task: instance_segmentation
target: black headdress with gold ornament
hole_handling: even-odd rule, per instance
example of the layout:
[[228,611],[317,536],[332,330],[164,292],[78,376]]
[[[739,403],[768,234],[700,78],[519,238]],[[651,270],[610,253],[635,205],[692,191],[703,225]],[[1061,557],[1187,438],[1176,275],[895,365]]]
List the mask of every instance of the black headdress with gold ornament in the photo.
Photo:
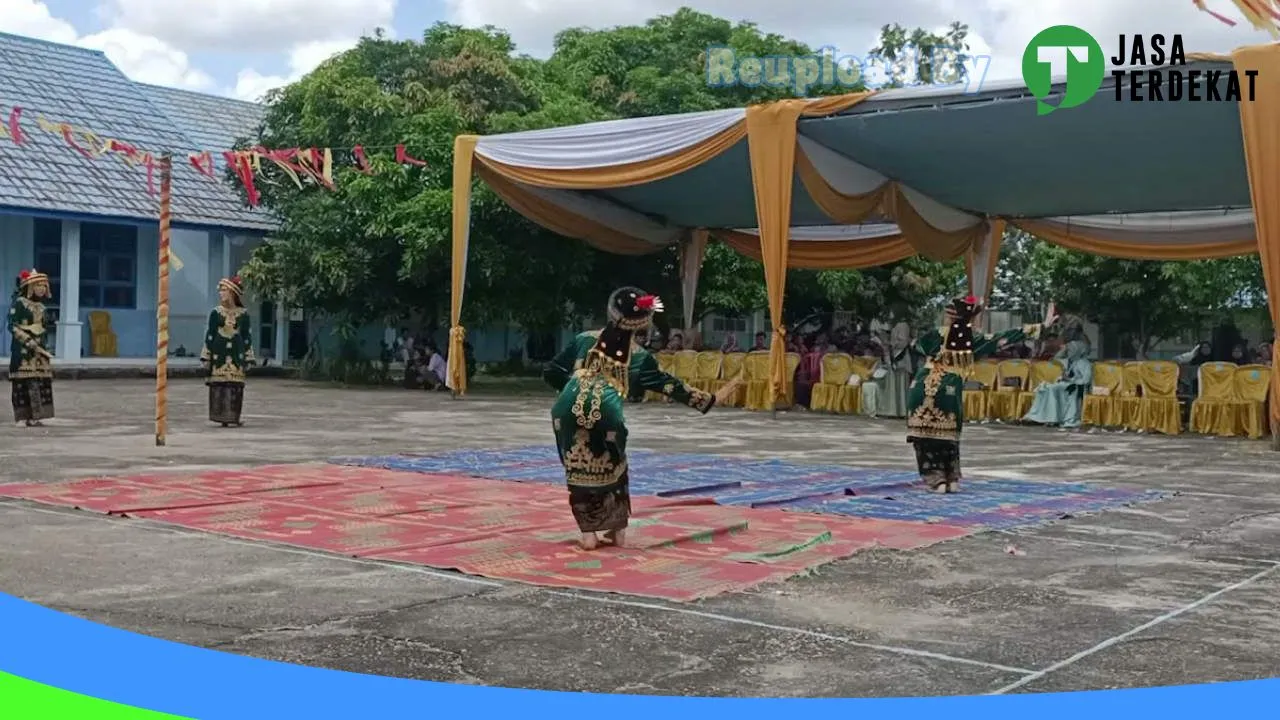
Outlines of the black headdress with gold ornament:
[[586,357],[580,372],[585,375],[603,374],[609,383],[622,393],[626,393],[631,352],[636,332],[649,328],[654,314],[664,311],[662,300],[636,287],[623,287],[616,290],[610,295],[607,305],[608,322],[599,335],[595,345]]
[[243,284],[239,276],[233,276],[229,278],[224,278],[219,281],[218,286],[220,290],[227,290],[231,295],[236,306],[243,306]]
[[974,331],[972,322],[982,309],[980,301],[972,296],[954,299],[948,307],[949,323],[944,334],[943,343],[934,362],[943,366],[963,369],[971,366],[973,362]]
[[16,293],[25,297],[31,297],[31,292],[34,287],[42,283],[48,284],[49,280],[47,275],[33,268],[29,270],[24,270],[19,273],[16,283]]

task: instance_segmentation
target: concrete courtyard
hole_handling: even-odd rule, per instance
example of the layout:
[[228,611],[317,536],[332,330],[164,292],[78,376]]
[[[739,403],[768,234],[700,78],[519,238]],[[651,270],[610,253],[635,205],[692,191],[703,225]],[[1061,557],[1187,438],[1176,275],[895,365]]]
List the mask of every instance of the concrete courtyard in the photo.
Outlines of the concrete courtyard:
[[[1169,500],[1019,531],[985,534],[909,552],[871,550],[784,583],[688,605],[540,588],[226,538],[142,522],[0,499],[0,591],[113,626],[228,652],[352,671],[445,681],[564,690],[695,695],[864,696],[1040,692],[1218,681],[1280,676],[1280,466],[1265,442],[976,426],[966,429],[965,468],[971,474],[1048,481],[1069,480],[1180,491]],[[458,402],[441,393],[340,388],[264,378],[249,384],[244,429],[221,429],[206,422],[205,387],[196,380],[171,381],[169,446],[153,446],[153,380],[61,380],[55,387],[58,418],[42,429],[0,426],[0,482],[321,460],[328,456],[529,445],[549,442],[548,395],[502,396],[483,392]],[[913,464],[900,421],[724,410],[702,417],[684,408],[650,404],[629,407],[632,447],[907,469]]]

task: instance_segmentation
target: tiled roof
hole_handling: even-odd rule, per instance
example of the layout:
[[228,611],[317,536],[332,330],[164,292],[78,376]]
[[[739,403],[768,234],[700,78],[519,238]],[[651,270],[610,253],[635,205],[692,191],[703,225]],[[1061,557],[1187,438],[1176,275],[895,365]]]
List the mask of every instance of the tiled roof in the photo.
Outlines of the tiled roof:
[[255,135],[258,127],[264,118],[267,109],[262,105],[224,97],[146,84],[136,84],[156,107],[171,119],[184,134],[194,142],[196,150],[213,149],[230,149],[238,140]]
[[100,52],[0,33],[0,121],[6,121],[13,106],[22,107],[23,147],[14,146],[11,138],[0,138],[0,207],[37,210],[139,220],[158,218],[158,197],[148,193],[145,168],[127,165],[121,157],[109,154],[92,160],[81,155],[57,134],[40,130],[36,117],[94,131],[101,139],[117,139],[156,154],[166,151],[175,152],[173,180],[173,218],[176,223],[267,232],[277,225],[265,210],[248,208],[228,183],[201,175],[186,161],[186,152],[195,149],[226,149],[231,145],[225,141],[208,148],[207,139],[222,139],[238,130],[217,132],[206,117],[196,138],[185,133],[184,128],[151,100],[152,93],[127,78]]

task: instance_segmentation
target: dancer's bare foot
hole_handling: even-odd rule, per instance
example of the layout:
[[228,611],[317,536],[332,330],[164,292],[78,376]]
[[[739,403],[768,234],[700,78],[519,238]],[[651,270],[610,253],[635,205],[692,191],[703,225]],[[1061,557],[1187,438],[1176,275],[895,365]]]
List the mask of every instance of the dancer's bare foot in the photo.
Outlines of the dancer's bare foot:
[[948,485],[945,483],[941,483],[936,485],[929,485],[929,491],[933,493],[940,494],[946,494],[948,491]]
[[582,550],[592,551],[598,548],[598,538],[595,532],[588,533],[582,533],[580,542]]
[[947,484],[946,488],[946,492],[950,494],[959,492],[959,481],[952,481]]
[[626,528],[618,530],[613,530],[606,532],[604,536],[606,540],[616,547],[624,547],[626,540]]

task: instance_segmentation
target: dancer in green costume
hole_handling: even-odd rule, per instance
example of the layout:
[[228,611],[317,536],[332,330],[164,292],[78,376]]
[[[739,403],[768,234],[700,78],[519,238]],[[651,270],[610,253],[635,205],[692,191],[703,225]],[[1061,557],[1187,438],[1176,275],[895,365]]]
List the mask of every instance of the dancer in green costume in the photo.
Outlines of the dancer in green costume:
[[238,276],[220,280],[218,284],[219,305],[210,312],[206,336],[201,358],[208,375],[209,399],[209,420],[225,427],[241,425],[246,369],[254,360],[250,317],[243,303],[243,286]]
[[663,310],[660,299],[634,287],[623,287],[611,294],[607,307],[609,322],[602,331],[579,334],[545,369],[544,378],[559,394],[551,413],[559,455],[565,471],[571,509],[582,534],[582,548],[590,550],[598,547],[598,533],[604,533],[604,539],[618,546],[625,544],[625,532],[630,515],[629,470],[626,449],[628,431],[623,411],[630,388],[638,387],[661,394],[705,414],[719,401],[735,392],[742,382],[739,376],[712,395],[660,370],[654,356],[636,344],[633,336],[649,327],[654,314]]
[[960,462],[960,437],[963,424],[963,393],[965,381],[975,359],[984,359],[1009,344],[1037,337],[1043,327],[1054,322],[1052,309],[1043,324],[1026,326],[989,336],[973,332],[973,322],[983,309],[978,300],[972,296],[956,299],[946,308],[947,326],[943,332],[934,329],[917,341],[917,351],[929,359],[917,373],[908,391],[907,441],[914,446],[920,477],[934,493],[957,493],[962,476]]
[[23,270],[17,277],[14,294],[8,316],[7,325],[11,338],[9,376],[15,421],[28,427],[41,426],[43,419],[54,418],[52,354],[49,341],[53,334],[53,325],[44,304],[50,293],[48,276],[36,270]]

